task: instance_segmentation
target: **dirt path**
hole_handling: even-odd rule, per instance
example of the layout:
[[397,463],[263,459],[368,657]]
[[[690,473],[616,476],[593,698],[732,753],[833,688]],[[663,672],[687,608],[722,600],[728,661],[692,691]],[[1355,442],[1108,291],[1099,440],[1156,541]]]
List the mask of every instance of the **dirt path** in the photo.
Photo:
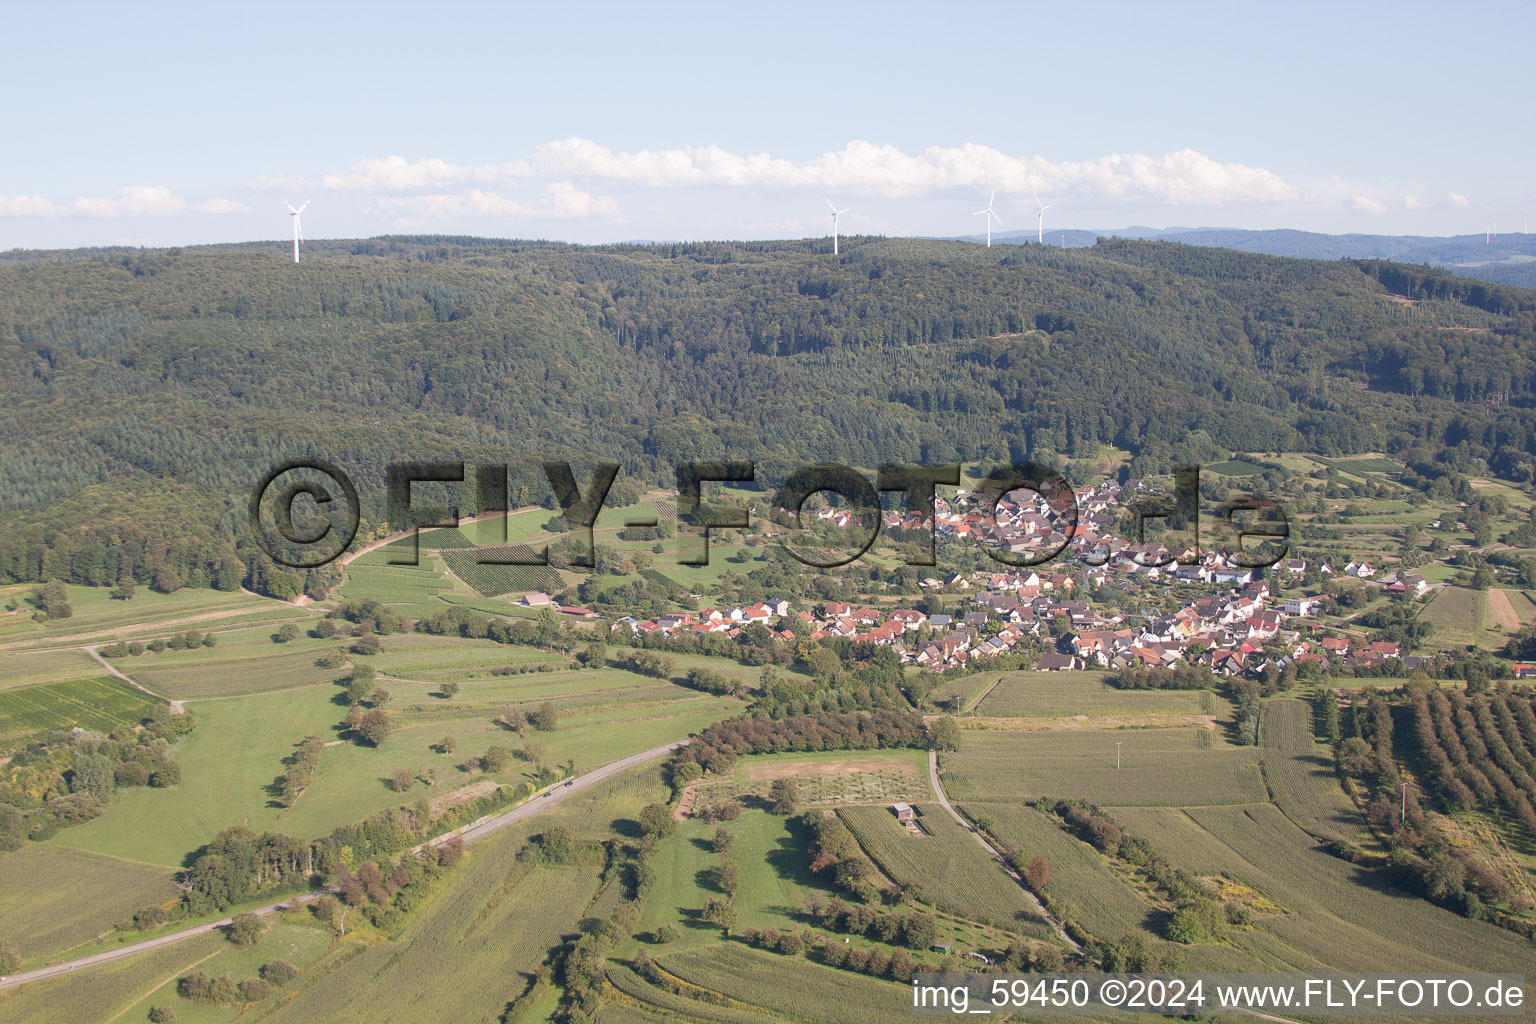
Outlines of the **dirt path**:
[[963,708],[960,713],[967,714],[974,712],[980,705],[993,691],[1003,680],[1004,676],[999,676],[996,680]]
[[172,714],[180,714],[184,709],[183,702],[172,700],[151,690],[122,672],[102,656],[94,647],[86,646],[80,648],[114,676],[146,694],[159,700],[167,701],[170,705]]
[[1022,877],[1007,861],[1001,853],[950,804],[939,782],[937,749],[929,748],[929,776],[934,795],[940,804],[959,825],[969,833],[1019,886],[1021,890],[1037,909],[1043,919],[1053,927],[1059,937],[1073,950],[1082,953],[1082,947],[1069,936],[1061,923],[1054,918],[1024,881]]

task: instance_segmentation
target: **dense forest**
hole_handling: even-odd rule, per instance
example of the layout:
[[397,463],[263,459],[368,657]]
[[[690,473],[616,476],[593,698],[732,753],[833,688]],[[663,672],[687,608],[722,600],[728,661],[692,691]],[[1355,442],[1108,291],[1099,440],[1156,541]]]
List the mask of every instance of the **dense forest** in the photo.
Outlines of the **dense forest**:
[[[27,253],[0,261],[0,580],[239,587],[291,592],[306,582],[253,558],[245,511],[251,487],[280,459],[305,455],[337,462],[359,484],[366,528],[382,524],[385,464],[443,458],[509,466],[509,501],[553,503],[539,460],[618,461],[629,479],[669,483],[679,460],[752,458],[765,487],[808,460],[858,465],[1075,457],[1109,444],[1131,451],[1138,473],[1240,451],[1392,452],[1413,461],[1530,480],[1536,467],[1536,293],[1378,261],[1304,261],[1158,242],[1108,240],[1090,248],[992,247],[938,241],[850,239],[835,259],[817,242],[586,247],[462,238],[389,238],[315,244],[301,266],[255,246]],[[457,491],[461,512],[476,511],[473,483]]]

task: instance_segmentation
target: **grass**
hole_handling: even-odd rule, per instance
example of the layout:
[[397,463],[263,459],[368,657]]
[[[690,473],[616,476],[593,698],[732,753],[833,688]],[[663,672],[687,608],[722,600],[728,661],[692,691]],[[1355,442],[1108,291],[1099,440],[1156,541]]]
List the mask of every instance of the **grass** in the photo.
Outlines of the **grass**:
[[730,778],[700,782],[697,788],[696,809],[732,800],[767,799],[774,778],[793,776],[799,791],[799,804],[809,806],[835,806],[865,804],[888,805],[896,801],[913,802],[930,797],[925,750],[892,750],[872,751],[839,751],[786,753],[755,756],[738,762]]
[[[976,709],[977,715],[984,717],[1064,717],[1080,715],[1130,717],[1146,714],[1201,715],[1201,697],[1198,691],[1160,690],[1118,691],[1106,683],[1109,673],[1099,671],[1025,672],[1007,673]],[[1225,702],[1218,699],[1214,707],[1224,706]]]
[[[31,606],[23,602],[16,616],[0,616],[0,625],[13,618],[3,636],[5,642],[43,643],[78,637],[80,641],[143,638],[191,628],[209,629],[241,616],[256,615],[277,621],[306,614],[300,609],[269,599],[240,593],[188,588],[166,595],[141,588],[133,599],[126,601],[111,598],[111,588],[68,585],[65,591],[74,614],[68,618],[35,623],[30,620]],[[20,594],[30,593],[31,587],[19,588]]]
[[75,649],[7,653],[0,657],[0,690],[18,686],[58,681],[100,674],[101,666],[84,651]]
[[146,717],[160,702],[114,677],[102,675],[0,690],[0,750],[20,747],[51,730],[78,727],[103,732],[132,727]]
[[1324,840],[1345,840],[1358,844],[1367,838],[1364,823],[1350,798],[1345,794],[1335,773],[1333,753],[1329,745],[1315,741],[1310,708],[1303,701],[1292,698],[1277,698],[1266,703],[1263,714],[1261,764],[1275,803],[1288,818],[1307,833]]
[[[1187,806],[1257,802],[1266,798],[1255,749],[1225,746],[1218,737],[1209,749],[1198,748],[1195,728],[1080,730],[1049,732],[964,731],[960,751],[944,756],[944,784],[951,801],[1031,801],[1040,797],[1085,799],[1103,805]],[[1121,769],[1115,769],[1116,743],[1121,743]]]
[[262,626],[218,634],[216,647],[200,647],[193,650],[170,650],[114,660],[114,666],[145,686],[172,699],[184,700],[264,692],[325,682],[338,676],[340,670],[323,670],[314,665],[319,655],[338,648],[338,640],[318,640],[305,635],[282,645],[272,642],[273,628]]
[[915,837],[906,831],[887,807],[848,807],[838,812],[869,855],[889,878],[901,884],[916,884],[937,907],[959,916],[1047,941],[1054,934],[1024,891],[973,837],[936,804],[918,805],[919,821],[927,835]]
[[170,871],[45,843],[28,843],[20,850],[0,855],[0,915],[6,940],[14,943],[25,960],[32,961],[89,941],[142,908],[169,903],[179,894]]

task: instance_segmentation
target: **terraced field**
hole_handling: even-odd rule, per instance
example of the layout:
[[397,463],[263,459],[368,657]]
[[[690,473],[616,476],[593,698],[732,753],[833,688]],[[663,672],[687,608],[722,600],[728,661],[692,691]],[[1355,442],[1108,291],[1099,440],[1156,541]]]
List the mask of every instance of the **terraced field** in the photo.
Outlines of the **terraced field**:
[[831,1024],[888,1024],[897,1014],[911,1013],[909,986],[822,966],[809,961],[756,950],[737,943],[725,943],[705,949],[687,951],[659,958],[663,969],[690,984],[795,1020]]

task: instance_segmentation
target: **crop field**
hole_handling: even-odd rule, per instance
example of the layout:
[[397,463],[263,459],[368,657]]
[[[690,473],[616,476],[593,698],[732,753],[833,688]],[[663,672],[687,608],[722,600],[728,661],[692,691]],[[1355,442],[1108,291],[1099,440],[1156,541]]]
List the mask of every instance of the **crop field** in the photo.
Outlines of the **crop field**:
[[538,552],[526,545],[511,545],[504,547],[444,550],[440,555],[451,571],[480,594],[491,597],[509,593],[552,592],[563,589],[564,583],[557,571],[546,565],[510,564],[482,564],[480,559],[516,559],[522,561],[534,560]]
[[1470,645],[1487,646],[1492,642],[1489,633],[1485,630],[1486,614],[1486,598],[1483,592],[1456,586],[1448,586],[1439,590],[1420,614],[1419,619],[1434,626],[1429,643],[1444,647]]
[[1178,809],[1112,808],[1113,815],[1127,830],[1146,839],[1178,865],[1199,875],[1221,874],[1254,889],[1281,907],[1284,913],[1259,917],[1253,929],[1233,932],[1233,950],[1201,946],[1201,961],[1211,960],[1213,970],[1239,952],[1276,970],[1369,973],[1391,963],[1393,971],[1416,972],[1459,970],[1528,972],[1533,958],[1529,941],[1493,925],[1461,917],[1396,889],[1360,868],[1325,853],[1272,804]]
[[53,729],[65,729],[75,726],[103,732],[138,724],[160,702],[114,677],[98,676],[0,690],[0,749],[13,749]]
[[[684,951],[658,958],[663,969],[691,984],[796,1020],[832,1024],[888,1024],[898,1013],[911,1013],[909,986],[831,968],[805,960],[757,950],[738,943],[722,943],[704,949]],[[707,1004],[700,1004],[704,1018],[709,1019]]]
[[442,637],[425,634],[397,634],[381,638],[381,654],[363,659],[381,673],[396,679],[434,682],[502,678],[491,676],[491,670],[501,665],[530,665],[550,662],[564,668],[570,664],[568,657],[532,648],[500,644],[489,640],[470,640],[458,637]]
[[373,599],[388,606],[399,615],[407,617],[426,617],[446,609],[446,605],[436,599],[438,594],[456,589],[457,583],[448,577],[439,558],[435,555],[424,553],[420,567],[392,567],[384,564],[384,559],[388,557],[387,548],[372,552],[353,562],[344,571],[344,582],[332,595],[342,600],[358,600]]
[[[1103,805],[1189,806],[1259,802],[1266,798],[1255,749],[1224,746],[1218,738],[1209,749],[1197,746],[1196,728],[1169,728],[1030,732],[965,730],[959,752],[943,755],[944,787],[951,800],[1028,802],[1041,797],[1085,799]],[[1116,743],[1121,745],[1121,769],[1116,769]]]
[[888,807],[851,807],[838,812],[866,851],[886,875],[899,883],[918,883],[939,908],[959,916],[1041,939],[1050,939],[1053,933],[1025,892],[986,851],[937,804],[918,805],[919,822],[928,835],[912,836],[900,825]]
[[[0,1024],[79,1024],[120,1020],[137,1022],[145,1019],[145,1012],[129,1018],[126,1013],[161,986],[231,946],[220,934],[208,934],[141,955],[100,966],[78,976],[61,977],[0,992]],[[191,1019],[181,1014],[184,1004],[176,1006],[178,1022]],[[159,1002],[181,1002],[162,998]]]
[[765,1019],[761,1010],[755,1007],[724,1006],[669,992],[654,986],[625,965],[610,961],[605,973],[612,990],[608,994],[598,1018],[598,1024],[665,1024],[683,1021],[693,1024],[762,1024]]
[[[191,628],[204,629],[217,628],[243,620],[276,622],[306,614],[300,609],[263,597],[198,588],[185,588],[168,595],[141,588],[133,599],[126,601],[110,598],[111,588],[68,585],[65,591],[74,614],[67,618],[34,623],[29,618],[0,633],[0,641],[10,644],[77,642],[108,642],[118,639],[149,639],[156,635]],[[30,615],[31,606],[22,601],[22,615]],[[19,595],[24,596],[32,588],[21,588]]]
[[97,675],[102,671],[100,665],[84,651],[73,649],[61,650],[29,651],[0,654],[0,689],[33,684],[58,681],[89,675]]
[[[1202,713],[1201,692],[1170,690],[1117,690],[1107,683],[1108,672],[1091,671],[1047,672],[1024,671],[1007,673],[976,709],[977,715],[984,717],[1027,717],[1114,716],[1129,719],[1148,714],[1172,714],[1197,715]],[[1206,699],[1213,709],[1209,714],[1220,714],[1228,709],[1225,701],[1210,693]]]
[[317,640],[304,635],[286,644],[274,644],[270,626],[218,634],[216,647],[144,653],[140,656],[115,659],[114,667],[157,693],[178,700],[226,696],[269,691],[326,682],[341,674],[341,670],[322,670],[314,662],[324,652],[338,648],[337,640]]
[[1516,632],[1525,624],[1531,621],[1536,608],[1524,592],[1515,590],[1491,589],[1486,592],[1487,605],[1486,618],[1488,628],[1506,633]]
[[56,954],[107,931],[139,909],[172,901],[178,894],[171,871],[75,850],[50,843],[28,843],[16,852],[0,853],[0,920],[6,940],[15,944],[25,961]]
[[974,820],[987,813],[994,821],[992,832],[1001,841],[1047,859],[1050,879],[1044,889],[1051,897],[1071,903],[1078,923],[1099,938],[1111,939],[1145,926],[1153,906],[1108,867],[1102,856],[1090,846],[1064,831],[1055,819],[1027,805],[996,803],[967,803],[961,809]]
[[1263,467],[1235,459],[1231,459],[1203,467],[1201,470],[1231,477],[1241,477],[1261,474],[1266,471]]
[[1367,837],[1363,820],[1337,779],[1332,749],[1314,739],[1310,707],[1301,700],[1282,698],[1267,702],[1263,715],[1261,762],[1275,803],[1286,816],[1308,833],[1325,840],[1342,839],[1358,844]]

